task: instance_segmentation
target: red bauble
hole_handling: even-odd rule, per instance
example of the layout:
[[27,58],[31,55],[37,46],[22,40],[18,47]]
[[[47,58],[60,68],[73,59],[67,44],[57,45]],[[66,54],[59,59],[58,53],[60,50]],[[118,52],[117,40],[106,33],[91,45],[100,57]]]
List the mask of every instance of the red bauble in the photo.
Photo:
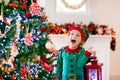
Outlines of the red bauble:
[[34,78],[34,80],[39,80],[39,78]]
[[0,80],[2,80],[2,76],[0,76]]
[[16,75],[12,75],[11,78],[11,80],[16,80]]
[[34,2],[30,5],[29,10],[30,14],[35,15],[39,15],[41,11],[41,8],[39,4],[38,6],[38,4]]
[[26,4],[21,4],[21,6],[22,10],[26,10],[27,7]]
[[45,32],[46,30],[47,29],[43,27],[39,30],[41,30],[41,32]]
[[54,67],[47,64],[46,62],[42,61],[41,60],[41,64],[45,71],[50,72],[48,71],[53,71]]
[[30,13],[26,12],[28,13],[26,13],[23,15],[27,18],[30,18],[31,14],[30,16]]

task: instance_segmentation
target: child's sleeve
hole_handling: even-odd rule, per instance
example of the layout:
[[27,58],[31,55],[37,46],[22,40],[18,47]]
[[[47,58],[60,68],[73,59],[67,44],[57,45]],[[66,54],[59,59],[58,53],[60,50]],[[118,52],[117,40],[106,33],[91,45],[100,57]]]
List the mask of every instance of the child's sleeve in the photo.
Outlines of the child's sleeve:
[[62,56],[62,51],[60,49],[57,59],[57,66],[56,67],[55,72],[59,78],[60,76],[61,78],[62,72],[62,66],[63,64],[62,61],[63,63],[62,59],[63,61]]
[[82,67],[81,66],[83,67],[86,63],[91,55],[91,52],[90,54],[87,50],[86,52],[84,49],[79,53],[81,54],[78,59],[78,64],[77,62],[78,67]]

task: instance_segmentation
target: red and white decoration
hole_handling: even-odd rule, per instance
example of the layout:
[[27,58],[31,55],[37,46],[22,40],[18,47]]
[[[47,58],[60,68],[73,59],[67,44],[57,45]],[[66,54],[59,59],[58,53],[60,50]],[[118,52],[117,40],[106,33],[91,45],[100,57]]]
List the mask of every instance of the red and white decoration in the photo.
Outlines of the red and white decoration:
[[45,44],[46,49],[50,52],[54,52],[55,51],[55,47],[54,43],[50,40]]
[[35,15],[39,15],[41,11],[41,9],[40,5],[36,4],[38,3],[33,2],[30,6],[29,10],[30,14]]

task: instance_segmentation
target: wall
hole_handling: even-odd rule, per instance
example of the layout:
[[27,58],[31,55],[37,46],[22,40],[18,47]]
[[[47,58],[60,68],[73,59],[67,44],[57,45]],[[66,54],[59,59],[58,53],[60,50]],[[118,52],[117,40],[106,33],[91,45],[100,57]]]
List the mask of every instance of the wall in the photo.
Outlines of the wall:
[[[48,0],[50,1],[46,1],[46,5],[45,8],[48,18],[48,19],[50,22],[59,23],[73,22],[80,23],[82,21],[84,23],[86,23],[87,21],[87,23],[91,21],[95,21],[93,22],[97,21],[95,16],[94,16],[96,13],[96,8],[92,8],[95,6],[92,5],[88,5],[94,2],[95,3],[96,1],[97,0],[92,0],[93,2],[91,2],[88,0],[87,4],[88,4],[87,8],[87,12],[85,13],[82,12],[78,13],[80,12],[76,13],[69,13],[71,12],[67,13],[64,13],[56,12],[56,0]],[[92,10],[89,9],[90,7],[91,9]]]
[[[120,15],[119,17],[120,12],[120,8],[119,10],[120,4],[119,6],[120,1],[118,0],[98,0],[98,4],[99,2],[98,7],[98,16],[97,14],[98,18],[98,22],[101,23],[106,24],[114,28],[117,33],[116,36],[117,40],[117,44],[116,51],[115,52],[111,51],[111,55],[110,59],[111,57],[110,68],[110,72],[111,76],[116,77],[120,76],[120,63],[118,62],[120,59],[120,53],[119,55],[120,49],[119,51],[120,43],[120,30],[119,32],[120,28],[119,25],[120,27],[120,21],[119,23],[120,19]],[[120,77],[119,78],[120,80]]]
[[82,22],[87,24],[88,23],[91,21],[95,22],[97,24],[105,24],[111,27],[113,27],[116,32],[117,44],[116,49],[115,51],[111,51],[110,56],[110,75],[116,77],[118,76],[119,80],[120,78],[120,63],[117,62],[120,61],[120,53],[119,55],[120,49],[119,51],[120,43],[120,30],[119,32],[120,28],[120,21],[119,23],[120,19],[120,10],[119,6],[120,8],[119,2],[120,4],[120,0],[88,0],[87,5],[88,3],[87,13],[58,13],[54,10],[56,10],[55,6],[56,8],[56,0],[46,0],[45,5],[45,11],[48,17],[48,21],[50,22],[59,23],[57,24],[61,23],[72,22],[80,23],[82,20]]

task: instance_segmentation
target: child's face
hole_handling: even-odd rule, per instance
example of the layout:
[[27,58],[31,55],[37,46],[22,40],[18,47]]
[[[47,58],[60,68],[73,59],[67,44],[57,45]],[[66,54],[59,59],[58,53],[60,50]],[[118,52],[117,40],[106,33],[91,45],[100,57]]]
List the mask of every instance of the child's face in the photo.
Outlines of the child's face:
[[73,49],[77,48],[80,44],[82,40],[81,37],[81,33],[80,32],[76,30],[73,30],[69,32],[68,40],[69,44],[69,47]]

